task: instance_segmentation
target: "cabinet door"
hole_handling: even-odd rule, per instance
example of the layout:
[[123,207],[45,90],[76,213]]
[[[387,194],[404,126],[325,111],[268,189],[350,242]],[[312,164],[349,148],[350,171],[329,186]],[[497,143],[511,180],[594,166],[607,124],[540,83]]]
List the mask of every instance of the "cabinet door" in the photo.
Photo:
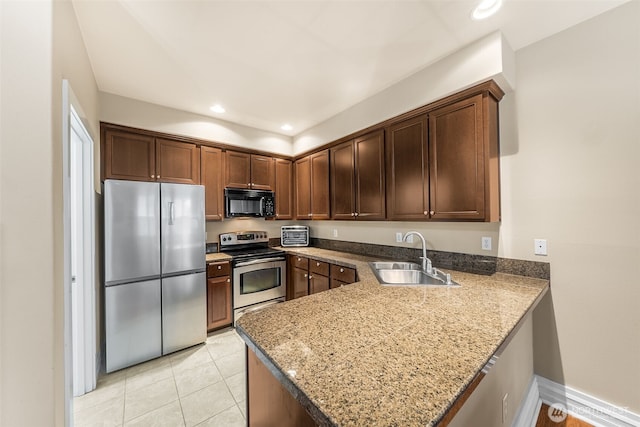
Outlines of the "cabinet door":
[[331,167],[331,218],[338,220],[348,220],[355,219],[356,208],[354,204],[356,191],[354,179],[355,175],[354,141],[350,141],[330,149]]
[[356,179],[355,186],[355,213],[357,219],[378,220],[385,219],[385,184],[384,173],[385,169],[384,164],[385,160],[384,153],[384,135],[383,131],[379,131],[364,136],[354,141]]
[[312,219],[330,219],[329,172],[329,150],[324,151],[311,155],[311,209]]
[[328,277],[317,274],[309,274],[309,294],[313,294],[324,291],[329,290],[330,286],[329,279]]
[[225,184],[227,187],[240,188],[250,188],[251,160],[251,154],[232,151],[225,151],[225,167],[226,171],[225,176]]
[[226,276],[207,279],[207,329],[209,330],[232,324],[231,284],[230,277]]
[[388,130],[388,137],[386,141],[386,176],[387,218],[391,220],[416,220],[427,219],[429,214],[428,209],[428,164],[427,139],[427,115],[425,114],[391,125]]
[[154,181],[156,177],[155,154],[155,142],[152,136],[143,135],[121,131],[111,130],[106,130],[103,135],[103,154],[104,158],[103,162],[103,179],[116,179],[146,181]]
[[296,218],[300,220],[305,219],[311,219],[311,164],[310,157],[308,156],[295,162],[295,212]]
[[308,279],[308,270],[304,269],[296,268],[292,268],[292,297],[293,299],[308,295],[309,294]]
[[224,215],[223,200],[223,170],[222,151],[217,148],[203,146],[201,149],[201,184],[205,186],[205,214],[206,220],[222,220]]
[[200,148],[194,144],[158,138],[156,138],[156,170],[157,174],[156,179],[162,182],[167,182],[187,184],[200,184]]
[[482,99],[482,95],[478,95],[429,112],[430,201],[431,218],[435,219],[484,220],[484,190],[485,186]]
[[275,173],[275,165],[273,157],[268,157],[256,155],[251,155],[250,189],[269,190],[273,191],[273,177]]
[[292,163],[290,160],[280,159],[275,159],[275,188],[276,208],[276,219],[282,220],[291,219],[293,218],[292,191]]

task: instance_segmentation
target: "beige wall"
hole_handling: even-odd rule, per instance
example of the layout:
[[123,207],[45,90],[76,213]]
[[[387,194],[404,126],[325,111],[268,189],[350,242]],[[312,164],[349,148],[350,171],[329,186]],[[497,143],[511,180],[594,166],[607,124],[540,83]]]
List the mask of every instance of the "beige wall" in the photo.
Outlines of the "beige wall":
[[0,137],[1,143],[0,178],[0,264],[0,426],[39,426],[64,425],[63,317],[62,162],[62,77],[69,80],[87,116],[90,131],[97,136],[97,91],[70,2],[0,2],[0,49],[2,54],[0,80]]
[[535,369],[536,373],[640,414],[640,312],[638,308],[640,291],[640,138],[640,2],[633,1],[582,24],[516,52],[518,90],[501,105],[502,141],[502,184],[503,220],[501,228],[499,254],[512,258],[533,259],[533,238],[548,238],[552,283],[552,301],[546,301],[534,318]]
[[252,128],[213,118],[144,102],[107,93],[100,93],[100,117],[101,121],[191,137],[286,155],[292,155],[291,138],[287,136]]
[[54,150],[52,146],[52,83],[51,60],[52,5],[47,3],[15,2],[1,2],[0,42],[2,55],[0,112],[1,116],[0,138],[2,142],[0,189],[1,247],[1,303],[0,383],[2,410],[0,422],[3,426],[34,425],[52,425],[55,411],[55,393],[61,392],[56,377],[54,351],[60,330],[56,327],[57,314],[54,305],[54,256],[53,191],[52,186]]

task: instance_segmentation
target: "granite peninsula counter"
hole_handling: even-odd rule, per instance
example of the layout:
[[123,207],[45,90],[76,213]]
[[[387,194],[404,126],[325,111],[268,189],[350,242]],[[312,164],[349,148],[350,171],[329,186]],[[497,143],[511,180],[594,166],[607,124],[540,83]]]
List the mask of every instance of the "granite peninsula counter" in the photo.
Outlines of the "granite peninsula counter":
[[548,290],[550,281],[498,273],[488,276],[452,271],[452,277],[463,286],[459,288],[437,288],[381,286],[367,263],[373,258],[314,248],[286,249],[295,254],[356,268],[359,282],[290,301],[244,316],[238,321],[237,329],[249,348],[284,387],[311,416],[317,425],[346,426],[362,425],[429,426],[440,424],[455,403],[482,378],[481,370]]

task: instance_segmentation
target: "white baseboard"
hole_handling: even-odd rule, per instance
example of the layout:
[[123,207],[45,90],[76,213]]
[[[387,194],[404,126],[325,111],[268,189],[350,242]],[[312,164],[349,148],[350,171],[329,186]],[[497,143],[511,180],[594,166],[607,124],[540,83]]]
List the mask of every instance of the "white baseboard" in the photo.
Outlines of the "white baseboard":
[[563,406],[571,416],[587,422],[596,427],[640,427],[640,415],[634,413],[625,408],[618,407],[574,389],[554,382],[538,375],[534,375],[530,383],[512,426],[517,427],[534,427],[536,422],[541,405],[544,403],[550,406],[555,404]]

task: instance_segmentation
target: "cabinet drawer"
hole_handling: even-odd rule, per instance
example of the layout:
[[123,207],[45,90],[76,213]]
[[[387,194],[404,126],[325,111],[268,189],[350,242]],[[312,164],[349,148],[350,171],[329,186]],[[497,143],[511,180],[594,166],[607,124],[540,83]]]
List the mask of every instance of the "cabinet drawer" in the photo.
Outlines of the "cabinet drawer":
[[312,259],[310,260],[309,261],[309,271],[312,273],[322,275],[328,277],[330,272],[329,268],[329,264],[327,262],[317,261]]
[[230,264],[227,260],[223,262],[208,263],[207,268],[207,277],[213,277],[230,276]]
[[294,255],[292,257],[292,262],[294,267],[303,269],[308,270],[309,266],[309,260],[308,258]]
[[330,268],[331,278],[338,281],[345,283],[352,283],[356,281],[356,273],[355,269],[350,268],[332,264]]

